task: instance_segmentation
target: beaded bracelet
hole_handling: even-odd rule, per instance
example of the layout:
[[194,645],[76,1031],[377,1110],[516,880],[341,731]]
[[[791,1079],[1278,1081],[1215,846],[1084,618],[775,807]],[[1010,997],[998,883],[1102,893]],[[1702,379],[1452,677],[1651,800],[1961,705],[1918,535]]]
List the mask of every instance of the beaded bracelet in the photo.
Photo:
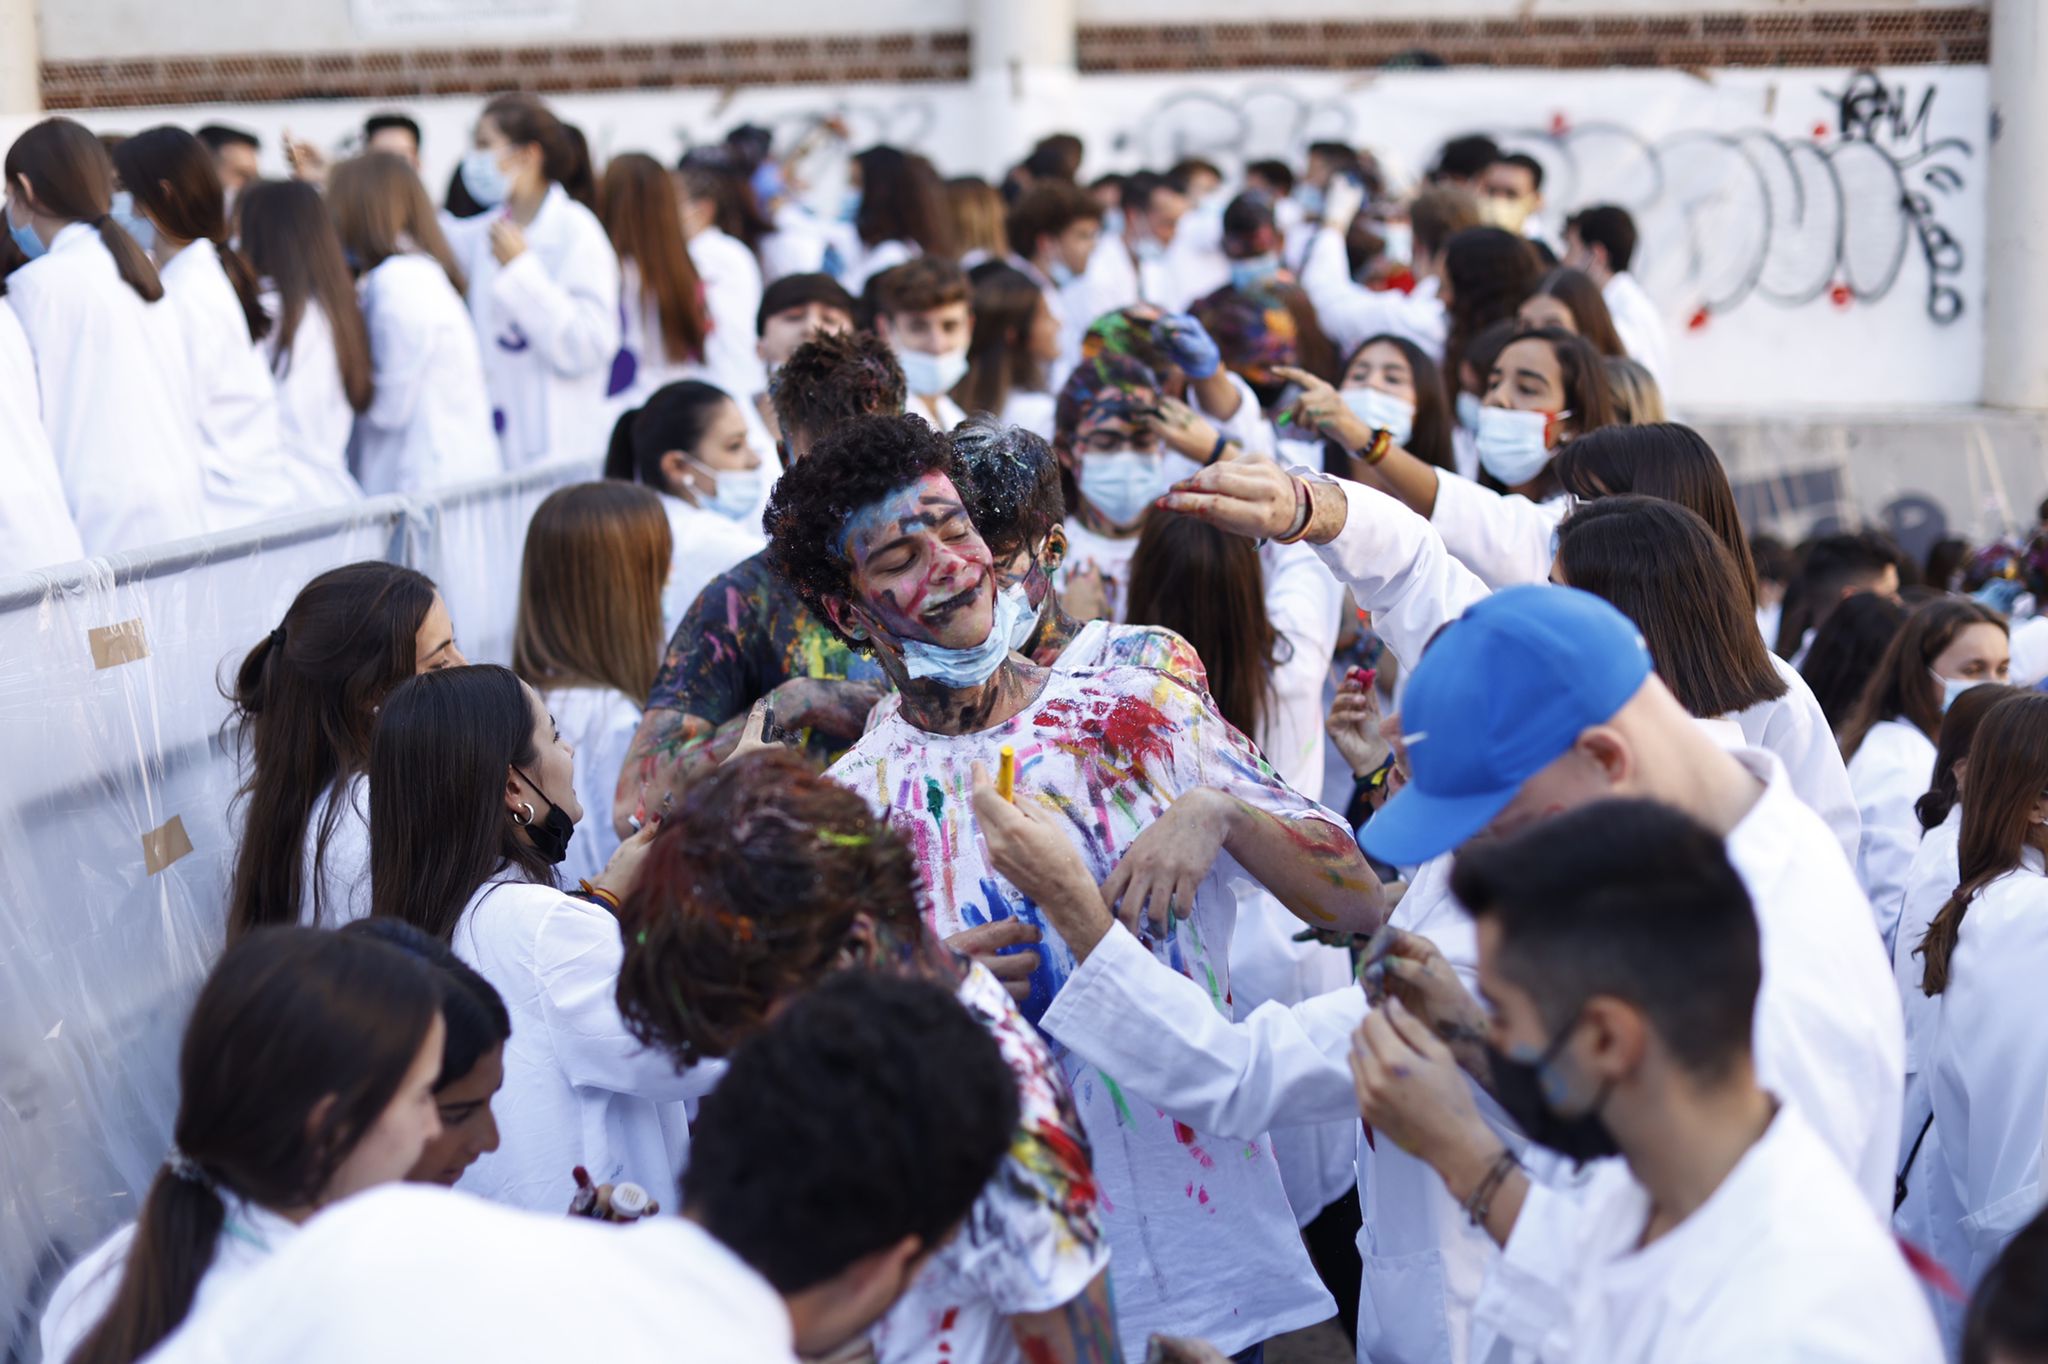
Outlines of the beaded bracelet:
[[1312,519],[1312,501],[1306,479],[1294,478],[1297,501],[1297,512],[1294,526],[1285,534],[1274,537],[1274,543],[1286,545],[1297,543],[1306,536]]
[[1464,1204],[1463,1209],[1471,1225],[1481,1229],[1485,1228],[1493,1197],[1512,1171],[1520,1168],[1520,1162],[1511,1150],[1504,1148]]
[[1369,467],[1375,466],[1383,460],[1393,445],[1391,433],[1384,428],[1376,429],[1371,440],[1363,453],[1364,463]]

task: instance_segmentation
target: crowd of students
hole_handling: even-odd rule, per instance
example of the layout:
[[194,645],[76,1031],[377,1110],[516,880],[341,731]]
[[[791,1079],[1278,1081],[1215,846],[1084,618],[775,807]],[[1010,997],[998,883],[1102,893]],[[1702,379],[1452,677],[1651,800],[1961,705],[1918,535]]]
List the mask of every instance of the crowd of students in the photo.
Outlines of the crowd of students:
[[[27,131],[5,156],[13,260],[0,330],[27,360],[0,377],[15,484],[5,541],[26,567],[566,456],[602,458],[604,478],[552,493],[526,529],[511,667],[469,663],[436,585],[406,567],[353,563],[316,576],[234,673],[242,838],[222,913],[227,944],[186,1024],[171,1150],[130,1226],[75,1260],[43,1311],[44,1357],[70,1361],[498,1358],[1008,1360],[1258,1359],[1273,1338],[1336,1317],[1363,1361],[2024,1360],[2048,1351],[2047,1032],[2021,997],[2048,958],[2048,625],[2048,556],[2033,541],[1942,547],[1924,568],[1876,532],[1826,534],[1794,549],[1747,530],[1717,455],[1658,396],[1670,360],[1623,209],[1546,210],[1541,164],[1478,136],[1447,143],[1423,186],[1400,191],[1360,149],[1316,142],[1305,160],[1081,178],[1082,143],[1053,136],[995,186],[886,146],[860,151],[834,208],[752,127],[667,167],[633,152],[604,165],[533,96],[490,100],[439,212],[418,177],[418,127],[380,115],[347,159],[292,142],[292,181],[259,180],[246,136],[165,128],[105,141],[60,118]],[[135,401],[93,401],[87,364],[111,355]]]

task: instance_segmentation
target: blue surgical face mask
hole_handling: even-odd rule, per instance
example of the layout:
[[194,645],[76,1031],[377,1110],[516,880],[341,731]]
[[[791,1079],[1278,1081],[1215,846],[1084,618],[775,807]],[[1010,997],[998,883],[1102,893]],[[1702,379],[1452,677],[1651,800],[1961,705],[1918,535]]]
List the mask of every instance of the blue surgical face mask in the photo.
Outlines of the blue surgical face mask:
[[1455,398],[1455,410],[1458,423],[1468,431],[1476,432],[1483,408],[1482,401],[1478,395],[1470,392],[1460,392]]
[[850,224],[855,222],[863,202],[862,190],[857,187],[849,187],[843,196],[838,215],[841,222]]
[[1010,652],[1020,614],[1029,616],[1028,600],[1020,587],[995,593],[991,629],[981,645],[957,650],[918,640],[903,640],[901,645],[904,664],[910,680],[931,678],[957,690],[983,684],[996,672]]
[[1413,404],[1376,388],[1359,387],[1342,389],[1340,395],[1347,407],[1369,427],[1387,430],[1394,445],[1406,448],[1411,438],[1415,408]]
[[705,508],[735,521],[746,521],[760,504],[764,475],[762,468],[742,470],[717,470],[686,456],[687,461],[713,480],[714,492],[708,499],[699,499]]
[[1230,278],[1232,287],[1241,292],[1255,290],[1270,283],[1282,268],[1278,252],[1268,252],[1254,257],[1230,261]]
[[[1552,456],[1546,438],[1553,416],[1547,413],[1487,406],[1481,409],[1474,439],[1481,467],[1503,484],[1511,488],[1528,483],[1540,473]],[[1555,415],[1560,419],[1570,414],[1562,412]]]
[[1958,697],[1967,691],[1984,684],[1990,679],[1963,679],[1949,678],[1937,673],[1932,673],[1942,690],[1940,707],[1941,713],[1945,715]]
[[1113,524],[1123,529],[1137,524],[1154,501],[1170,486],[1161,454],[1126,451],[1083,454],[1076,482],[1082,497]]
[[31,261],[47,253],[48,246],[38,236],[32,226],[16,225],[14,218],[15,211],[10,198],[5,213],[10,234],[16,244]]
[[955,350],[935,354],[896,347],[896,354],[905,377],[907,391],[914,396],[932,396],[946,394],[963,379],[968,367],[967,348],[963,346]]
[[109,214],[137,243],[146,252],[152,252],[156,243],[156,232],[154,223],[135,210],[131,192],[122,189],[113,195]]
[[1025,586],[1020,582],[1002,590],[1003,596],[1013,596],[1016,600],[1017,619],[1010,636],[1010,642],[1012,650],[1022,650],[1037,630],[1045,602],[1052,598],[1049,592],[1037,609],[1032,609]]
[[1049,264],[1048,276],[1057,287],[1064,288],[1072,284],[1079,276],[1064,259],[1056,255]]
[[495,152],[486,148],[474,148],[464,155],[460,168],[461,179],[471,198],[483,208],[495,208],[504,202],[509,191],[509,182]]

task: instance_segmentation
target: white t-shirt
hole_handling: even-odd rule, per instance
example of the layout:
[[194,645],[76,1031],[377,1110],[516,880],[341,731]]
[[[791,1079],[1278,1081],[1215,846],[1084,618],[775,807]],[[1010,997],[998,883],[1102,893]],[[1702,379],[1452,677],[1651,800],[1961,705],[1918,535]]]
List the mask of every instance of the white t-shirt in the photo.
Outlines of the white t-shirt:
[[1514,1361],[1690,1364],[1742,1360],[1800,1361],[1804,1364],[1939,1364],[1942,1354],[1932,1319],[1900,1251],[1829,1150],[1794,1108],[1787,1104],[1703,1204],[1653,1243],[1637,1248],[1650,1212],[1649,1197],[1620,1161],[1599,1162],[1584,1186],[1566,1194],[1533,1184],[1503,1255],[1480,1300],[1474,1353],[1497,1335],[1511,1344]]
[[880,1364],[940,1359],[952,1364],[1025,1364],[1007,1320],[1010,1316],[1051,1311],[1077,1298],[1111,1262],[1088,1147],[1069,1089],[1044,1038],[1024,1020],[1002,985],[984,967],[973,965],[958,989],[958,999],[992,1033],[1018,1081],[1020,1125],[1009,1156],[977,1200],[960,1232],[932,1260],[872,1334]]
[[[44,1311],[40,1329],[43,1358],[53,1364],[65,1362],[106,1313],[120,1286],[137,1225],[131,1222],[117,1230],[77,1264],[60,1281]],[[228,1213],[215,1243],[213,1257],[199,1283],[187,1323],[221,1299],[298,1235],[299,1227],[281,1216],[228,1195],[223,1201]]]
[[626,1226],[506,1209],[429,1185],[393,1185],[367,1192],[320,1216],[269,1263],[196,1313],[184,1331],[150,1359],[157,1364],[444,1364],[459,1360],[525,1364],[601,1359],[618,1364],[795,1364],[791,1320],[782,1299],[762,1278],[698,1226],[669,1213]]
[[310,927],[337,928],[370,915],[372,891],[370,868],[369,797],[366,773],[357,773],[348,780],[322,857],[319,848],[320,829],[331,802],[332,788],[319,794],[310,809],[303,845],[301,880],[301,924]]
[[[1287,787],[1206,698],[1161,672],[1135,669],[1053,674],[1035,700],[1001,726],[957,737],[935,737],[897,715],[877,725],[828,771],[892,821],[917,856],[928,893],[928,923],[939,937],[1008,917],[1042,928],[1041,961],[1023,1012],[1035,1020],[1075,968],[1075,960],[1034,903],[994,873],[971,813],[971,768],[978,761],[994,772],[1004,744],[1016,750],[1017,796],[1056,810],[1094,879],[1105,880],[1136,838],[1179,794],[1211,785],[1282,819],[1343,822]],[[1329,1316],[1335,1309],[1307,1263],[1268,1142],[1219,1141],[1176,1122],[1153,1106],[1128,1100],[1114,1077],[1057,1053],[1093,1148],[1112,1253],[1112,1277],[1125,1353],[1140,1358],[1150,1332],[1202,1337],[1229,1354]],[[1223,854],[1199,887],[1192,912],[1151,948],[1168,965],[1205,985],[1218,1012],[1228,1014],[1230,944],[1237,905],[1229,882],[1243,870]]]
[[1110,621],[1123,621],[1128,601],[1129,566],[1140,540],[1136,532],[1124,537],[1111,537],[1088,528],[1077,514],[1070,513],[1064,523],[1068,549],[1059,574],[1058,586],[1064,596],[1073,571],[1090,565],[1101,572]]
[[541,695],[563,737],[575,749],[573,787],[584,814],[556,873],[564,885],[573,886],[586,879],[594,880],[604,869],[620,843],[610,817],[616,784],[641,718],[641,704],[608,687],[564,687],[544,690]]

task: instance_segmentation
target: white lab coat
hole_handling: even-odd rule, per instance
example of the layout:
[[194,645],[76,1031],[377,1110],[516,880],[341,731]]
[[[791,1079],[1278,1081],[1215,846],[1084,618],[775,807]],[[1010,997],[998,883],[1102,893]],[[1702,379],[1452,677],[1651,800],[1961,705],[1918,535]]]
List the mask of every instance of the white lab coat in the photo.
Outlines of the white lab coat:
[[484,1155],[461,1177],[458,1187],[495,1201],[540,1212],[562,1213],[574,1193],[573,1168],[582,1164],[596,1183],[636,1181],[666,1209],[679,1208],[678,1178],[687,1148],[686,1100],[709,1091],[723,1067],[713,1062],[679,1073],[667,1054],[645,1048],[629,1034],[614,997],[623,950],[618,921],[601,907],[547,886],[525,882],[509,869],[477,889],[457,924],[450,941],[455,953],[499,990],[514,1025],[504,1055],[505,1083],[493,1106],[503,1145]]
[[1538,503],[1516,494],[1501,494],[1449,471],[1437,470],[1438,491],[1430,520],[1452,554],[1495,590],[1520,584],[1548,582],[1553,559],[1558,526],[1571,509],[1571,499],[1561,494]]
[[33,352],[42,419],[85,554],[101,555],[203,534],[207,528],[198,438],[182,388],[184,365],[177,321],[168,307],[148,305],[120,278],[112,257],[91,225],[73,222],[58,233],[45,254],[8,278],[8,299]]
[[758,517],[743,522],[692,504],[671,494],[661,493],[661,501],[671,528],[672,552],[670,576],[663,592],[664,639],[671,636],[705,586],[735,565],[761,551],[766,543]]
[[1669,344],[1667,328],[1656,306],[1631,273],[1619,272],[1601,290],[1617,332],[1630,357],[1645,367],[1661,386],[1669,381]]
[[5,458],[7,496],[0,498],[0,576],[85,558],[82,540],[65,499],[62,481],[42,418],[35,360],[19,319],[4,297],[0,297],[0,452]]
[[375,388],[372,404],[355,422],[350,460],[366,494],[425,493],[453,483],[490,477],[503,471],[502,455],[492,427],[492,415],[478,339],[467,309],[440,264],[422,253],[391,256],[367,272],[357,285],[370,336]]
[[[39,1327],[44,1360],[57,1364],[67,1360],[106,1313],[120,1287],[137,1224],[131,1222],[116,1231],[69,1270],[53,1292]],[[219,1302],[299,1235],[298,1224],[228,1193],[222,1200],[228,1214],[216,1239],[212,1259],[200,1279],[187,1322]]]
[[1959,1210],[1967,1262],[1946,1266],[1972,1289],[2006,1243],[2041,1207],[2042,1110],[2048,1098],[2048,1012],[2038,1007],[2042,981],[2048,974],[2048,873],[2038,849],[2022,850],[2022,866],[1988,885],[1969,904],[1951,960],[1948,987],[1939,997],[1937,1026],[1926,1057],[1935,1124],[1942,1135],[1940,1163]]
[[372,1189],[319,1216],[264,1266],[201,1307],[177,1336],[150,1358],[154,1364],[440,1364],[454,1359],[529,1364],[600,1358],[616,1364],[796,1364],[790,1314],[779,1293],[728,1249],[665,1203],[660,1215],[626,1226],[503,1208],[432,1186],[401,1184]]
[[320,829],[332,800],[333,788],[322,792],[311,806],[303,841],[301,877],[301,923],[306,926],[336,929],[371,914],[371,894],[368,778],[366,772],[353,774],[341,789],[340,804],[322,857],[319,845]]
[[688,250],[703,286],[705,303],[711,322],[703,364],[705,380],[742,402],[766,388],[766,371],[757,353],[758,319],[764,289],[761,265],[744,243],[715,228],[707,228],[688,240]]
[[1796,1105],[1789,1101],[1703,1204],[1647,1247],[1639,1244],[1651,1211],[1650,1197],[1619,1160],[1599,1162],[1583,1185],[1567,1193],[1532,1183],[1502,1257],[1481,1298],[1475,1350],[1499,1343],[1489,1359],[1568,1364],[1704,1364],[1708,1361],[1771,1360],[1857,1364],[1938,1364],[1943,1356],[1932,1320],[1901,1253]]
[[573,785],[584,814],[557,873],[564,884],[575,885],[586,879],[594,881],[603,871],[620,842],[609,817],[616,785],[641,718],[640,702],[606,686],[548,688],[539,694],[562,736],[574,749]]
[[1768,659],[1788,690],[1783,696],[1762,702],[1728,716],[1741,730],[1747,745],[1770,750],[1782,760],[1796,795],[1823,818],[1853,865],[1859,848],[1861,819],[1840,749],[1816,698],[1798,671],[1773,653]]
[[506,468],[516,470],[546,461],[602,454],[610,431],[604,419],[611,366],[621,346],[620,271],[614,250],[598,219],[557,184],[551,183],[532,221],[523,227],[527,250],[502,267],[491,249],[490,227],[504,215],[491,211],[466,220],[443,215],[442,223],[469,283],[468,300],[482,349],[484,369]]
[[847,257],[838,278],[849,293],[859,298],[873,278],[922,254],[922,249],[915,242],[893,239],[877,243],[871,247],[860,242],[856,233],[848,229],[839,238]]
[[1873,725],[1847,765],[1847,774],[1858,804],[1861,827],[1857,872],[1870,902],[1877,927],[1887,948],[1893,944],[1907,872],[1922,832],[1913,806],[1930,787],[1937,752],[1934,744],[1910,722],[1888,718]]
[[1915,954],[1930,922],[1956,888],[1959,880],[1957,858],[1962,809],[1959,802],[1940,825],[1924,833],[1908,870],[1893,946],[1893,965],[1906,1026],[1906,1072],[1899,1161],[1907,1195],[1894,1214],[1898,1234],[1927,1249],[1945,1263],[1960,1262],[1966,1257],[1955,1250],[1957,1228],[1935,1226],[1936,1201],[1931,1197],[1935,1183],[1944,1178],[1939,1133],[1931,1126],[1932,1104],[1928,1071],[1934,1035],[1939,1023],[1939,996],[1930,997],[1923,991],[1924,959]]
[[1343,243],[1336,232],[1316,230],[1299,281],[1315,310],[1319,323],[1342,357],[1349,357],[1367,338],[1388,333],[1411,341],[1441,365],[1448,331],[1448,314],[1439,297],[1439,283],[1433,278],[1419,283],[1412,293],[1368,289],[1352,279]]
[[274,288],[261,294],[262,305],[274,324],[262,343],[263,358],[271,372],[277,396],[281,453],[318,481],[331,504],[361,499],[362,490],[348,468],[348,451],[356,415],[344,388],[331,320],[318,300],[308,297],[288,355],[280,359],[279,315],[282,301]]
[[2032,689],[2048,678],[2048,616],[2036,615],[2022,621],[2012,621],[2010,632],[2010,656],[2009,685]]
[[283,447],[276,390],[264,350],[251,337],[243,310],[213,242],[202,239],[191,242],[160,268],[166,303],[178,321],[184,360],[184,390],[198,429],[209,528],[226,529],[325,505],[338,497],[331,470],[290,458]]

